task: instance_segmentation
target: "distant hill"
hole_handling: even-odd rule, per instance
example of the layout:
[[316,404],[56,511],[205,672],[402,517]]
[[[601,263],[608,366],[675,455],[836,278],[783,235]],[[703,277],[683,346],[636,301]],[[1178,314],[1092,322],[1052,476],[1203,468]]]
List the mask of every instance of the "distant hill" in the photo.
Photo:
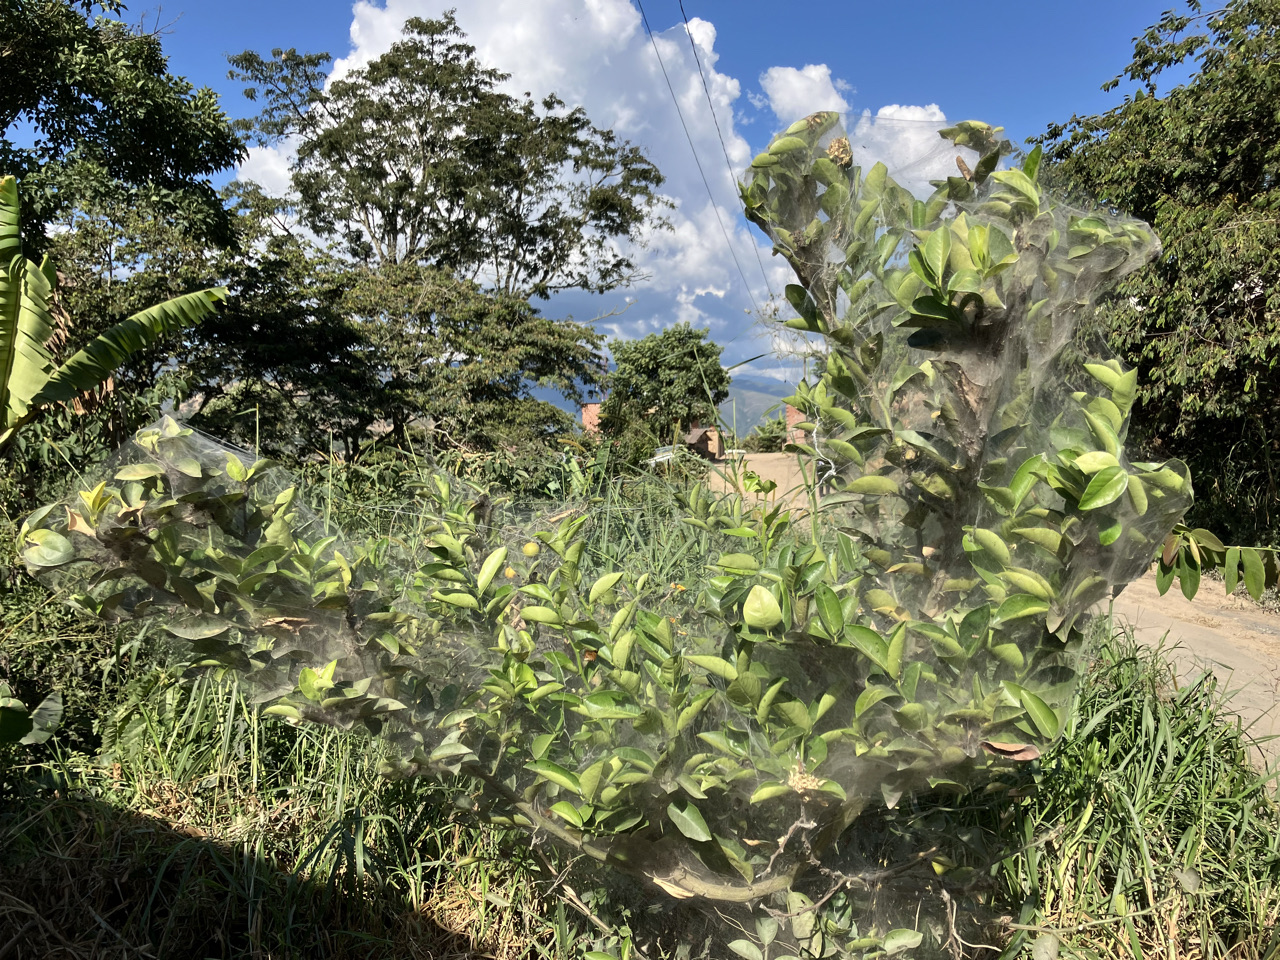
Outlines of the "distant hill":
[[733,375],[729,397],[719,408],[720,417],[731,430],[735,428],[739,437],[745,437],[753,427],[767,417],[776,417],[782,411],[784,399],[795,392],[794,384],[772,378],[748,375]]

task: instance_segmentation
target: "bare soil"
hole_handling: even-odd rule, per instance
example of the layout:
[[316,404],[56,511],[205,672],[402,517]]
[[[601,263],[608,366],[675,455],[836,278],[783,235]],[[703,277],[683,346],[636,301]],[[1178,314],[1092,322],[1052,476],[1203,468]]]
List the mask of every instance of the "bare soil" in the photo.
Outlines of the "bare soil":
[[[1235,596],[1226,596],[1221,583],[1205,579],[1194,601],[1186,601],[1175,583],[1167,594],[1160,596],[1152,573],[1130,584],[1113,602],[1112,613],[1116,620],[1132,627],[1140,643],[1163,647],[1177,670],[1179,682],[1190,683],[1209,670],[1216,676],[1230,706],[1257,745],[1257,759],[1268,764],[1280,759],[1280,617],[1251,602],[1240,587]],[[715,463],[709,484],[717,490],[741,489],[741,478],[746,469],[778,485],[773,493],[756,496],[790,502],[798,509],[807,510],[809,504],[798,460],[793,454],[751,454],[739,462],[723,461]]]

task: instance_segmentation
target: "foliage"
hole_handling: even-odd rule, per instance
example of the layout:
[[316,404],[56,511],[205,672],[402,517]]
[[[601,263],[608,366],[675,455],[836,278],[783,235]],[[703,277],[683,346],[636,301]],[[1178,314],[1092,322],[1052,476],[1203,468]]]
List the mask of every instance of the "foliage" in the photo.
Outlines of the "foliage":
[[[1245,543],[1266,543],[1280,531],[1280,384],[1275,359],[1280,349],[1280,223],[1274,214],[1280,195],[1280,121],[1270,106],[1276,95],[1275,61],[1280,6],[1272,0],[1234,0],[1207,14],[1198,1],[1168,13],[1135,42],[1133,58],[1123,74],[1139,88],[1108,112],[1052,125],[1042,138],[1054,180],[1149,221],[1165,244],[1157,263],[1125,280],[1099,314],[1097,327],[1123,359],[1137,366],[1142,383],[1136,419],[1138,445],[1155,456],[1178,452],[1207,483],[1195,517]],[[1156,84],[1186,70],[1191,79],[1161,92]]]
[[[604,923],[653,958],[700,942],[704,929],[719,936],[711,955],[730,956],[725,940],[751,947],[738,927],[679,904],[625,914],[636,893],[589,872],[547,873],[518,833],[481,829],[430,780],[385,781],[375,775],[383,754],[359,732],[261,718],[235,684],[182,676],[173,664],[153,669],[144,658],[128,668],[133,686],[98,699],[92,664],[107,648],[85,646],[79,667],[91,670],[88,686],[66,691],[68,713],[100,716],[109,741],[102,757],[74,756],[25,773],[13,769],[0,831],[1,888],[53,922],[71,944],[91,944],[101,930],[84,907],[89,906],[131,940],[181,949],[218,939],[229,957],[318,942],[370,956],[415,956],[414,949],[560,957],[591,948],[618,953],[618,946],[574,926],[573,901],[543,905],[536,894],[554,879],[557,893],[567,884]],[[1122,644],[1101,649],[1059,742],[1041,761],[1004,774],[960,803],[948,792],[904,797],[895,809],[868,810],[842,842],[834,866],[849,873],[886,864],[911,867],[875,881],[879,907],[911,915],[926,939],[912,956],[932,956],[948,938],[948,905],[960,935],[971,942],[1003,943],[1019,934],[998,919],[1058,929],[1066,948],[1116,953],[1128,919],[1145,939],[1172,917],[1187,939],[1203,928],[1226,939],[1236,918],[1257,917],[1252,930],[1262,932],[1276,901],[1264,882],[1275,863],[1266,803],[1253,801],[1261,779],[1240,762],[1239,735],[1205,685],[1179,696],[1163,672],[1151,672]],[[673,521],[689,493],[644,476],[629,496],[596,505],[586,526],[586,562],[608,548],[660,581],[681,580],[695,593],[708,546],[705,531]],[[316,467],[308,488],[344,527],[408,539],[423,509],[403,500],[418,482],[432,484],[430,464],[389,458],[377,467],[340,465],[332,478]],[[1162,912],[1145,915],[1146,837],[1179,837],[1194,824],[1191,867],[1204,878],[1197,894],[1185,893],[1157,858],[1152,865]],[[1115,873],[1081,857],[1081,873],[1057,872],[1058,851],[1079,834],[1078,849],[1133,868],[1123,886],[1130,914],[1110,913]],[[865,930],[865,905],[842,890],[813,914],[817,929],[838,938],[850,906]],[[30,642],[37,653],[68,620],[49,596],[29,641],[0,638],[0,656]],[[583,463],[585,486],[566,475],[564,497],[610,495],[609,467]],[[0,910],[0,941],[15,936],[31,915]],[[783,920],[764,953],[785,955],[791,921]],[[1075,907],[1104,922],[1070,934]],[[1151,741],[1144,715],[1161,728],[1158,751],[1126,748]],[[1125,825],[1125,795],[1142,814],[1143,831]],[[1097,756],[1100,728],[1128,731]],[[685,562],[673,555],[674,539],[690,537]],[[1247,948],[1247,927],[1239,927],[1241,957],[1265,955]],[[1228,852],[1216,837],[1239,837]],[[54,936],[34,928],[34,945]]]
[[322,69],[329,57],[276,50],[270,60],[250,51],[232,57],[232,77],[246,82],[249,98],[265,97],[264,111],[249,128],[261,143],[292,136],[299,142],[293,180],[305,224],[323,235],[340,238],[353,259],[369,265],[428,264],[476,281],[510,298],[547,297],[552,291],[573,288],[600,292],[634,280],[636,269],[617,241],[639,242],[661,204],[655,192],[663,178],[638,148],[593,125],[580,107],[568,111],[554,95],[538,103],[496,92],[506,75],[481,63],[448,12],[439,20],[409,19],[401,39],[387,53],[325,85]]
[[[1164,545],[1168,562],[1216,543],[1199,529],[1168,535],[1191,498],[1183,465],[1127,462],[1122,443],[1138,377],[1115,362],[1084,362],[1066,348],[1098,290],[1149,256],[1153,243],[1144,225],[1066,209],[1036,185],[1038,153],[1017,170],[996,170],[1004,145],[992,128],[970,122],[942,132],[947,143],[978,148],[970,174],[939,183],[929,200],[917,200],[879,167],[853,167],[828,114],[800,122],[754,163],[744,199],[804,283],[787,290],[801,326],[827,336],[833,347],[821,380],[794,398],[815,420],[813,460],[836,493],[803,536],[784,509],[690,490],[684,521],[716,574],[698,583],[656,580],[657,564],[609,552],[610,537],[588,538],[603,470],[573,478],[584,504],[526,517],[442,476],[423,477],[412,525],[396,534],[345,541],[307,507],[294,477],[206,440],[168,418],[139,434],[100,482],[30,516],[21,534],[25,563],[66,588],[77,608],[101,617],[156,618],[170,635],[189,644],[196,665],[243,674],[272,716],[366,729],[396,746],[389,774],[466,774],[483,784],[483,812],[496,823],[522,826],[613,868],[646,878],[672,896],[741,904],[768,899],[792,914],[807,914],[806,873],[820,896],[845,895],[846,916],[836,928],[794,922],[781,943],[821,954],[902,949],[920,937],[860,919],[857,890],[872,890],[880,867],[836,868],[828,858],[848,826],[925,791],[964,792],[994,765],[1029,761],[1058,736],[1068,717],[1084,613],[1111,588],[1139,574]],[[699,357],[702,332],[675,328]],[[1260,556],[1238,554],[1247,575]]]
[[37,744],[47,741],[53,734],[61,718],[62,710],[61,695],[56,692],[46,697],[33,709],[29,710],[23,702],[14,697],[7,683],[0,681],[0,744],[12,743]]
[[636,432],[650,436],[654,446],[676,442],[695,420],[709,426],[716,421],[716,407],[727,398],[730,378],[720,363],[722,348],[710,340],[706,329],[694,329],[685,322],[637,340],[615,340],[609,345],[616,367],[607,378],[607,395],[601,407],[600,427],[606,436],[621,438]]
[[[45,226],[80,203],[109,195],[124,203],[149,203],[194,235],[225,243],[229,224],[208,178],[237,164],[244,156],[241,142],[220,109],[216,95],[206,87],[195,91],[186,81],[169,73],[158,35],[141,33],[107,17],[89,18],[92,4],[55,0],[4,0],[0,7],[3,30],[0,49],[5,65],[5,82],[0,90],[0,170],[21,178],[26,199],[23,230],[37,249],[46,241]],[[120,3],[99,4],[108,13],[119,13]],[[17,127],[30,128],[30,144]]]
[[378,776],[379,752],[363,737],[324,728],[297,729],[254,713],[234,683],[184,678],[178,665],[139,669],[131,690],[102,715],[110,746],[103,755],[65,754],[38,771],[0,770],[0,887],[0,940],[22,944],[24,954],[63,951],[75,956],[115,956],[95,917],[108,918],[122,947],[151,943],[157,956],[206,956],[212,943],[221,957],[296,956],[419,958],[482,953],[501,959],[578,957],[584,949],[613,947],[617,940],[590,930],[545,893],[557,864],[541,861],[502,830],[480,830],[440,786],[425,780],[392,782]]
[[787,441],[788,427],[785,412],[773,417],[768,417],[755,426],[742,443],[743,449],[755,453],[777,453],[783,450]]
[[48,258],[38,265],[24,256],[19,231],[19,207],[16,180],[11,176],[0,179],[0,264],[8,263],[0,282],[0,452],[44,404],[64,403],[101,385],[126,358],[143,350],[159,340],[214,313],[214,305],[225,298],[225,289],[209,289],[176,297],[142,311],[110,327],[57,367],[47,347],[59,322],[55,316],[54,291],[58,279]]
[[[863,811],[927,787],[963,790],[991,755],[1026,759],[1059,734],[1073,687],[1079,617],[1112,585],[1142,572],[1190,499],[1185,467],[1125,463],[1121,443],[1137,377],[1111,364],[1087,364],[1092,391],[1059,389],[1060,354],[1096,289],[1151,249],[1141,225],[1082,217],[1059,208],[1034,185],[1035,156],[1022,171],[993,172],[1001,143],[976,123],[945,132],[953,140],[991,146],[976,163],[982,180],[942,183],[929,203],[914,200],[879,167],[862,173],[827,159],[820,140],[832,121],[818,114],[777,143],[746,192],[751,216],[766,223],[809,287],[789,291],[806,324],[829,335],[834,347],[822,382],[795,400],[818,416],[820,450],[853,465],[832,482],[843,530],[799,540],[782,506],[747,510],[740,499],[690,498],[688,524],[710,535],[735,538],[695,600],[609,565],[587,574],[586,513],[561,514],[530,537],[492,505],[468,507],[441,477],[423,489],[439,500],[412,537],[344,543],[302,507],[297,484],[266,463],[250,464],[167,420],[140,435],[113,472],[62,510],[37,510],[23,531],[27,564],[67,579],[77,605],[100,616],[138,616],[168,608],[164,629],[192,643],[199,662],[248,674],[279,715],[366,727],[400,745],[399,772],[462,771],[483,781],[492,818],[528,825],[604,863],[647,877],[674,896],[741,902],[783,894]],[[824,237],[840,236],[851,253],[834,273]],[[840,203],[825,200],[829,219],[812,221],[820,178]],[[833,310],[842,279],[852,307],[841,317]],[[703,334],[675,328],[695,349]],[[876,256],[859,260],[858,237]],[[842,886],[859,878],[825,874]]]
[[435,445],[464,450],[518,449],[536,456],[546,454],[548,440],[572,430],[573,418],[549,402],[532,396],[533,389],[553,390],[576,405],[603,374],[602,338],[587,326],[542,317],[526,300],[499,293],[488,294],[437,269],[409,263],[385,263],[375,269],[353,269],[340,308],[359,328],[368,352],[367,361],[379,374],[378,408],[399,438],[412,422],[422,426]]

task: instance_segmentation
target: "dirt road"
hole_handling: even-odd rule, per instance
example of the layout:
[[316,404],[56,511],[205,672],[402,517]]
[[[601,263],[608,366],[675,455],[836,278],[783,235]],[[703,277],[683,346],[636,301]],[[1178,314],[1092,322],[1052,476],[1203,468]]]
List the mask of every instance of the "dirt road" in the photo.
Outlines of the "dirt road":
[[[1159,594],[1152,574],[1129,585],[1113,603],[1114,618],[1133,627],[1140,642],[1165,646],[1182,682],[1191,681],[1207,669],[1217,676],[1230,704],[1259,746],[1259,756],[1270,763],[1280,759],[1280,619],[1242,597],[1226,597],[1221,583],[1205,580],[1194,602],[1186,601],[1175,584],[1163,598]],[[790,454],[755,454],[745,458],[740,467],[778,484],[774,497],[793,500],[799,508],[808,506],[797,458]],[[725,475],[712,477],[712,485],[720,489],[731,488],[732,464],[720,464],[717,469]]]
[[1280,738],[1280,725],[1280,619],[1240,596],[1226,597],[1221,582],[1204,580],[1194,601],[1187,601],[1175,585],[1161,598],[1151,574],[1129,585],[1114,602],[1113,615],[1132,626],[1140,641],[1152,645],[1164,643],[1183,681],[1190,680],[1207,668],[1217,676],[1230,704],[1269,761],[1280,760]]

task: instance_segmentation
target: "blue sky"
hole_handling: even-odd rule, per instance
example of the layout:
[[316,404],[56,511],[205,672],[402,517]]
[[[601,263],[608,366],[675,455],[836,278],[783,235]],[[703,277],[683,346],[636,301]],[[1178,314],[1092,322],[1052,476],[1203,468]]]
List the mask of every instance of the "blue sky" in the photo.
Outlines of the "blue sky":
[[[638,336],[682,319],[710,328],[731,363],[771,348],[748,312],[787,282],[786,272],[738,214],[733,177],[780,127],[814,109],[837,108],[893,120],[884,127],[937,142],[932,126],[914,121],[979,119],[1001,124],[1019,141],[1075,114],[1098,112],[1118,102],[1123,90],[1104,94],[1098,87],[1128,64],[1133,38],[1157,20],[1172,0],[1077,0],[1073,3],[816,0],[804,3],[754,0],[683,0],[692,27],[687,33],[678,0],[644,0],[644,8],[708,177],[712,207],[633,0],[453,0],[460,24],[490,64],[511,73],[513,92],[556,93],[646,149],[668,177],[666,190],[676,205],[673,232],[657,236],[639,257],[652,279],[603,297],[562,296],[545,305],[549,314],[583,319],[622,310],[599,325],[613,336]],[[344,66],[357,65],[387,50],[406,16],[436,16],[448,0],[382,0],[378,2],[249,0],[181,0],[159,10],[132,6],[129,17],[166,27],[165,48],[174,72],[221,92],[227,112],[237,116],[252,109],[226,75],[225,55],[249,48],[295,47],[305,51],[328,50]],[[278,189],[286,184],[287,151],[257,151],[242,173]],[[726,165],[691,53],[690,36],[697,43],[731,162]],[[793,368],[783,356],[754,363],[752,372],[783,377]],[[728,251],[731,244],[745,272],[740,275]],[[728,241],[715,217],[717,209],[729,229]]]

